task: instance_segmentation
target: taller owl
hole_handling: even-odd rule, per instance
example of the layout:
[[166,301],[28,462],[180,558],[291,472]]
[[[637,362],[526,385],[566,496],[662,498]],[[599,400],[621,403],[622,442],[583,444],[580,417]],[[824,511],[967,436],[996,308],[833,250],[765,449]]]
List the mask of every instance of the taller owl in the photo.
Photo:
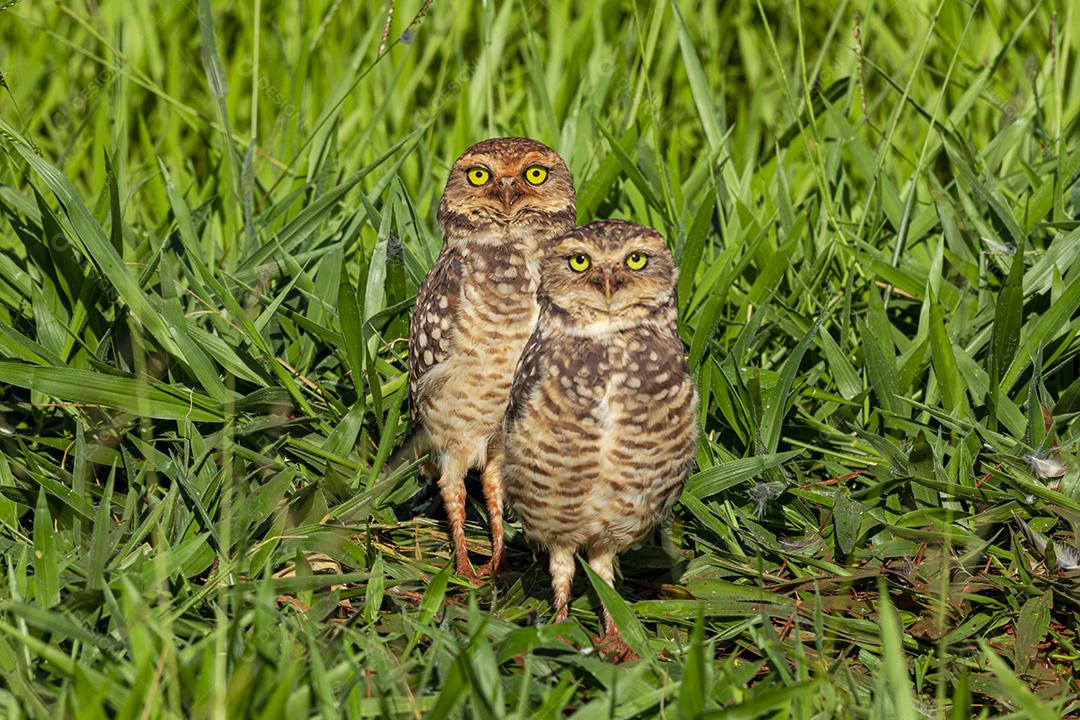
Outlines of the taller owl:
[[473,145],[454,162],[439,206],[438,220],[445,236],[441,253],[419,287],[410,328],[408,362],[412,419],[419,451],[428,450],[448,516],[458,574],[475,581],[478,577],[468,558],[464,534],[465,476],[471,468],[480,469],[492,536],[492,559],[480,572],[497,570],[503,555],[501,463],[490,461],[501,452],[498,432],[508,399],[515,366],[540,314],[536,297],[544,246],[574,226],[576,214],[573,180],[564,160],[548,146],[527,138],[494,138]]

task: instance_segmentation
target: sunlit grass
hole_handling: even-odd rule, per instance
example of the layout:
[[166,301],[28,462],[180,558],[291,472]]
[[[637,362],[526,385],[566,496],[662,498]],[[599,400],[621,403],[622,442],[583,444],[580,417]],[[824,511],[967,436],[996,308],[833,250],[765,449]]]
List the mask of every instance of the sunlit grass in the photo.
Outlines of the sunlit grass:
[[[392,15],[375,3],[75,3],[0,3],[0,213],[0,703],[11,717],[875,717],[1063,717],[1077,711],[1077,532],[1080,527],[1080,466],[1076,461],[1080,383],[1080,72],[1080,13],[1069,3],[724,2],[394,2]],[[496,133],[532,135],[560,150],[577,180],[579,220],[619,216],[655,226],[669,239],[678,263],[681,330],[702,397],[702,444],[669,533],[624,557],[615,616],[645,659],[618,667],[569,648],[596,634],[599,597],[582,573],[568,624],[551,627],[546,573],[511,522],[506,576],[476,590],[447,573],[449,547],[436,492],[409,467],[380,471],[409,431],[403,356],[412,296],[442,242],[433,216],[449,164],[469,144]],[[471,502],[468,531],[478,556],[488,549],[482,502]]]

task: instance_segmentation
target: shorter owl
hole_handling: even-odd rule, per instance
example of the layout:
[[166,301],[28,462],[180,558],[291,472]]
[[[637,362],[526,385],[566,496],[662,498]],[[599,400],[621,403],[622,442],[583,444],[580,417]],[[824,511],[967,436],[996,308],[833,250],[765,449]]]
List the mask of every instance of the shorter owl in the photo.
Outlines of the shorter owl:
[[[558,237],[543,263],[538,297],[542,314],[517,366],[503,427],[505,492],[528,537],[549,551],[557,622],[566,619],[577,551],[584,551],[594,572],[613,585],[615,556],[648,536],[677,500],[692,462],[697,436],[697,395],[677,330],[676,267],[663,237],[653,229],[616,219],[580,226]],[[605,607],[602,641],[606,648],[626,652],[609,612]]]

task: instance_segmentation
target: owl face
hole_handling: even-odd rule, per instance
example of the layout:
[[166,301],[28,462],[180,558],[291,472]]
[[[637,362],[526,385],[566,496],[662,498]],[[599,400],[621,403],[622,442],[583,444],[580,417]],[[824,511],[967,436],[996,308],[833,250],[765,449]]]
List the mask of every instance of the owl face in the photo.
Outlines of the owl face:
[[652,320],[667,321],[674,306],[677,273],[672,256],[663,237],[654,229],[619,220],[604,220],[577,227],[557,238],[545,258],[542,270],[541,291],[548,302],[571,318],[578,329],[589,334],[634,326]]
[[525,138],[494,138],[475,144],[463,153],[452,166],[439,209],[439,223],[448,235],[457,232],[480,233],[510,226],[523,227],[530,230],[544,230],[547,225],[559,231],[573,226],[575,219],[575,195],[571,175],[564,161],[554,150],[539,142]]

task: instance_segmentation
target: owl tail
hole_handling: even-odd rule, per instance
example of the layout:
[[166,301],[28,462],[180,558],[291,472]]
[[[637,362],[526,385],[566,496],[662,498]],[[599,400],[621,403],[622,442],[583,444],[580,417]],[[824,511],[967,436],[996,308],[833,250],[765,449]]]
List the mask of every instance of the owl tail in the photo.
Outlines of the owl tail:
[[[432,448],[430,437],[427,432],[422,429],[411,434],[400,447],[394,451],[381,470],[379,474],[385,477],[391,475],[401,467],[405,465],[413,464],[425,456]],[[428,458],[421,467],[425,475],[434,476],[434,463]]]

